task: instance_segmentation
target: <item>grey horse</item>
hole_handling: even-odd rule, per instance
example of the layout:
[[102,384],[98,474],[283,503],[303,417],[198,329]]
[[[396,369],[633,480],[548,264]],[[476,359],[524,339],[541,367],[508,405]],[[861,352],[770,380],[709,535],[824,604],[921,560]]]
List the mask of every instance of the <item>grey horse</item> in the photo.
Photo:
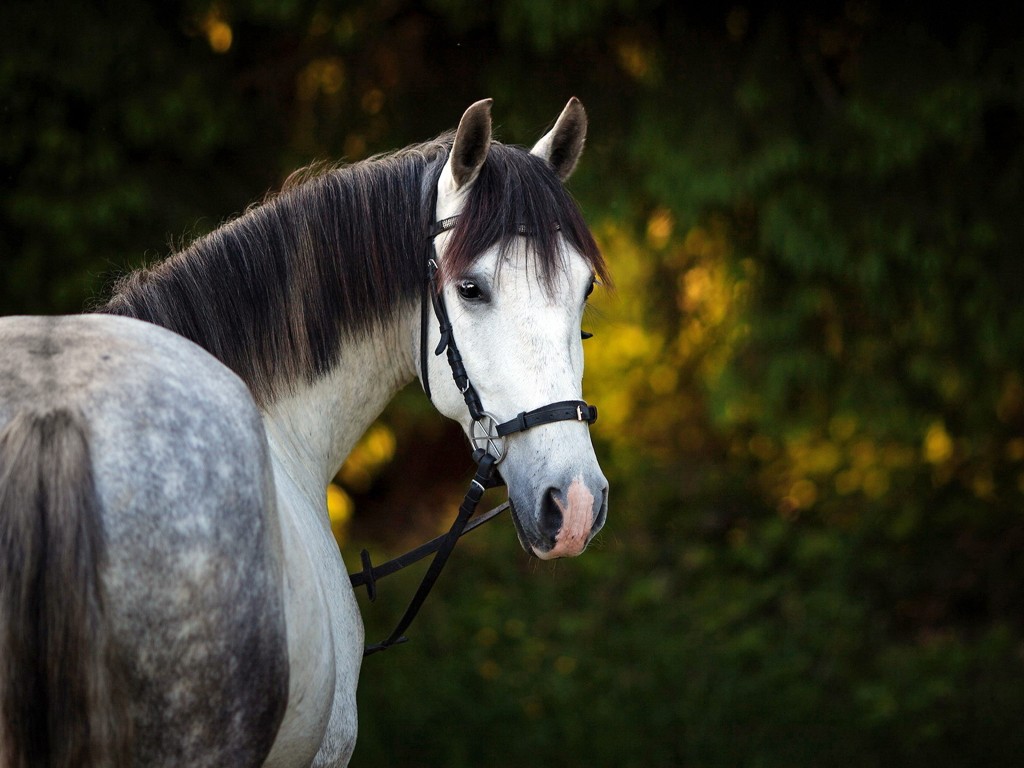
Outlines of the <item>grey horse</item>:
[[[300,178],[272,198],[152,267],[126,276],[100,311],[80,316],[0,318],[0,766],[344,766],[357,738],[356,689],[363,648],[362,620],[326,515],[325,488],[354,444],[399,389],[420,375],[438,410],[470,431],[474,423],[443,359],[430,354],[418,365],[423,341],[435,348],[441,332],[431,324],[421,342],[425,252],[435,255],[439,283],[467,370],[485,407],[496,420],[582,393],[581,317],[588,294],[607,268],[577,206],[563,186],[582,150],[587,119],[575,98],[532,150],[492,142],[489,99],[470,106],[454,133],[380,157]],[[578,555],[605,521],[608,493],[585,423],[563,420],[509,436],[501,472],[508,485],[517,533],[527,552],[543,558]],[[439,220],[458,221],[430,240],[426,233]]]

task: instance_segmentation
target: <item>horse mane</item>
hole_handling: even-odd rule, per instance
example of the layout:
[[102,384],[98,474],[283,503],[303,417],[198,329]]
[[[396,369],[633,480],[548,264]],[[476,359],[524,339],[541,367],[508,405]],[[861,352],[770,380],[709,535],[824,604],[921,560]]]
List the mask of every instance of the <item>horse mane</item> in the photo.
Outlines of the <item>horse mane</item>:
[[[437,181],[454,141],[451,134],[340,168],[295,172],[277,194],[161,261],[123,276],[116,284],[112,298],[97,312],[131,317],[160,325],[199,344],[245,380],[258,403],[264,405],[303,382],[311,383],[338,364],[343,338],[381,327],[423,290]],[[520,148],[494,142],[449,241],[443,279],[459,276],[482,253],[496,244],[506,253],[525,230],[542,277],[549,285],[560,266],[559,233],[587,260],[598,275],[607,278],[603,260],[575,202],[547,162]]]

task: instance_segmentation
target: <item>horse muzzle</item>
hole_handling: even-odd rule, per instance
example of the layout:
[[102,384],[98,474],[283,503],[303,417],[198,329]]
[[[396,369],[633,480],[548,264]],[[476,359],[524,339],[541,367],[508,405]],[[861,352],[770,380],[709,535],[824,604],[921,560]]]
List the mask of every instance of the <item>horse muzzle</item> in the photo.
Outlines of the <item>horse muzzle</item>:
[[587,545],[603,526],[607,515],[608,486],[603,477],[597,482],[588,483],[582,476],[576,476],[566,487],[549,486],[540,494],[532,519],[524,519],[520,512],[523,504],[512,503],[513,517],[521,544],[527,552],[543,560],[576,556],[582,553]]

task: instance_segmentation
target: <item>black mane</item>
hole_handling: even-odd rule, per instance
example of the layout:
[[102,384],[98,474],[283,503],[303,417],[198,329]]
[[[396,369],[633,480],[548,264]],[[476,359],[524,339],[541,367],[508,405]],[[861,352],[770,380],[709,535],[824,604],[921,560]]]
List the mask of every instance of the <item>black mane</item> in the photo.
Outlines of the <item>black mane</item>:
[[[435,140],[324,173],[292,186],[155,265],[130,273],[118,282],[113,297],[99,312],[133,317],[163,326],[199,344],[235,371],[249,386],[258,402],[265,404],[302,381],[311,382],[338,363],[344,335],[356,335],[383,324],[422,290],[437,179],[452,146],[451,134]],[[496,244],[506,251],[525,227],[542,276],[549,280],[560,266],[557,239],[559,233],[604,276],[602,258],[577,206],[548,164],[522,149],[494,143],[449,241],[444,274],[448,279],[463,272],[479,254]]]

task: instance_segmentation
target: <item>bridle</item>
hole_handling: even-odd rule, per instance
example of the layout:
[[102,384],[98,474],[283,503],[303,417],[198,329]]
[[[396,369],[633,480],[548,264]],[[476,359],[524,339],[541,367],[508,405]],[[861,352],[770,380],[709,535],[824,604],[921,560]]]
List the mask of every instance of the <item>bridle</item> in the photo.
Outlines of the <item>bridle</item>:
[[[495,470],[505,456],[505,441],[508,436],[545,424],[563,421],[577,421],[593,424],[597,418],[597,408],[581,400],[558,401],[529,411],[523,411],[503,423],[485,410],[467,372],[456,343],[452,326],[438,281],[437,253],[435,240],[438,235],[455,227],[459,216],[453,216],[433,223],[429,228],[426,273],[421,300],[420,347],[420,377],[425,394],[431,399],[427,346],[429,316],[428,297],[440,329],[440,341],[434,351],[435,356],[446,352],[453,379],[463,397],[472,419],[470,440],[474,448],[472,456],[477,466],[455,520],[447,533],[406,554],[378,566],[373,565],[366,549],[361,554],[363,569],[349,575],[353,587],[365,585],[371,602],[376,598],[376,581],[431,554],[436,553],[406,611],[388,638],[364,649],[365,656],[406,641],[405,632],[418,612],[460,537],[496,516],[511,505],[508,501],[470,521],[485,490],[504,483]],[[520,234],[527,234],[524,226],[519,227]]]

